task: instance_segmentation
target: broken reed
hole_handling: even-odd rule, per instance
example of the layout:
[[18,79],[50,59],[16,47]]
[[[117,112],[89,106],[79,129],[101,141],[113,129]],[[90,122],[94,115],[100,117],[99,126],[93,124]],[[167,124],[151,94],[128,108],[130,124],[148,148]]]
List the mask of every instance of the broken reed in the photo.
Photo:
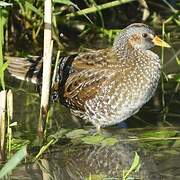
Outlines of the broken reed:
[[[6,154],[6,150],[5,145],[7,144],[8,155],[10,155],[11,151],[12,137],[12,129],[10,127],[11,121],[12,123],[13,113],[13,95],[11,90],[8,91],[8,92],[5,90],[1,91],[0,92],[0,160],[5,160]],[[6,132],[6,126],[7,128],[7,135]]]

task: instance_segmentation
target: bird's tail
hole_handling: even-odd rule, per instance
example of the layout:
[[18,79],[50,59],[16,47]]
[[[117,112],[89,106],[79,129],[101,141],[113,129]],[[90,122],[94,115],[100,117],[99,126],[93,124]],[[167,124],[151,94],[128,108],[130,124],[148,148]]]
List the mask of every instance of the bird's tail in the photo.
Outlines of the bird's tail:
[[12,57],[6,56],[5,58],[8,62],[8,70],[10,74],[18,79],[22,80],[29,81],[35,84],[41,83],[42,73],[42,57],[38,56],[30,56],[26,58],[16,57]]
[[[18,79],[28,81],[38,85],[39,89],[41,87],[42,83],[42,74],[43,64],[42,57],[38,56],[30,56],[26,58],[16,57],[12,57],[6,56],[5,59],[7,60],[8,64],[8,70],[11,75]],[[55,78],[52,82],[51,87],[51,92],[53,101],[55,101],[60,98],[60,94],[62,94],[63,93],[65,84],[68,77],[71,72],[71,67],[73,60],[74,62],[74,56],[75,58],[77,54],[66,57],[61,57],[58,62],[57,65],[55,73]]]

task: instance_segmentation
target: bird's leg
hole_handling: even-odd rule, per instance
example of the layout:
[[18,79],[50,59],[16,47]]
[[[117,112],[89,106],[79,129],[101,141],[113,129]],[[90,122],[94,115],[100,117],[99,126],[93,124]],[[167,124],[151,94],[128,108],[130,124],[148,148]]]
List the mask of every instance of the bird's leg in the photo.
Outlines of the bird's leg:
[[83,125],[80,119],[77,117],[71,114],[72,119],[74,123],[75,123],[78,128],[83,128]]
[[101,134],[101,127],[98,123],[98,125],[96,125],[96,128],[97,134]]

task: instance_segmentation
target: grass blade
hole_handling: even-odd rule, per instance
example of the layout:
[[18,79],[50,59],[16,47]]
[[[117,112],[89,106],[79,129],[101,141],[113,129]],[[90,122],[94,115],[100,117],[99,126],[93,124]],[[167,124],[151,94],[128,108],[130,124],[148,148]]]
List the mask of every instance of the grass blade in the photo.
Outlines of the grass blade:
[[27,1],[25,1],[25,7],[29,8],[31,10],[41,17],[43,18],[43,13],[38,9]]
[[2,178],[13,170],[21,161],[25,156],[26,158],[27,153],[26,149],[27,147],[26,145],[24,146],[12,156],[10,160],[8,160],[8,162],[4,165],[0,171],[0,179]]
[[138,154],[137,153],[136,151],[135,154],[132,164],[130,168],[123,176],[123,180],[126,180],[131,173],[133,172],[137,172],[139,169],[141,165],[140,162],[140,158]]

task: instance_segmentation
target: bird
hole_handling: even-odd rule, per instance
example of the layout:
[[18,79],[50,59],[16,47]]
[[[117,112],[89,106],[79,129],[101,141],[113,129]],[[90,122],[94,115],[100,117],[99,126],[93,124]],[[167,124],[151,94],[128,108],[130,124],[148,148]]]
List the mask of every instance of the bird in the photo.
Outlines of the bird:
[[[116,35],[114,42],[112,46],[104,49],[94,50],[65,57],[61,57],[56,76],[56,87],[54,91],[58,98],[61,104],[69,108],[73,116],[80,118],[91,123],[99,130],[104,127],[114,125],[127,119],[139,111],[143,105],[151,99],[157,88],[161,72],[161,65],[159,56],[151,50],[152,47],[157,46],[170,48],[170,45],[158,37],[148,25],[141,23],[133,23],[126,27]],[[30,81],[36,84],[42,82],[42,69],[43,63],[42,58],[38,57],[23,58],[15,57],[7,57],[7,61],[9,62],[8,71],[18,79]]]

